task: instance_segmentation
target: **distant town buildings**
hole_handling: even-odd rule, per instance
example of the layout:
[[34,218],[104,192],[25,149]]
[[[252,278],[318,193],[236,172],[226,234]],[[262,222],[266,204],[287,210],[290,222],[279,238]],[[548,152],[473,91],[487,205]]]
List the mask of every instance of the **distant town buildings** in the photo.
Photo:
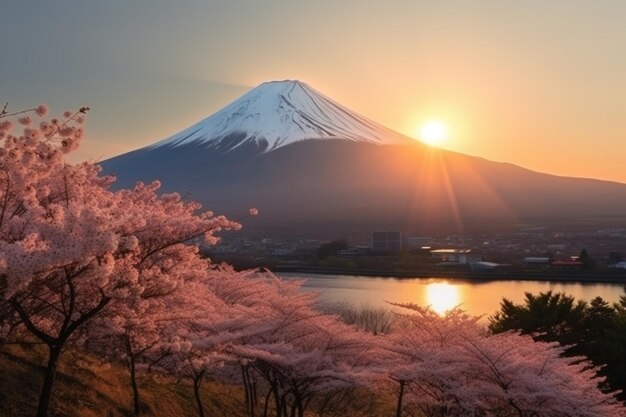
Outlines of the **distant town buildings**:
[[573,259],[560,259],[562,260],[557,260],[551,263],[550,266],[551,268],[562,269],[578,269],[583,268],[584,265],[582,261]]
[[398,252],[402,250],[403,246],[402,233],[393,231],[386,232],[372,232],[372,251],[377,252]]
[[430,251],[431,256],[436,259],[443,263],[462,264],[466,265],[471,264],[482,261],[482,255],[474,252],[470,249],[437,249]]
[[525,257],[523,261],[524,266],[530,268],[548,268],[551,262],[551,258],[546,256],[533,256],[531,257]]
[[566,275],[569,270],[603,270],[608,273],[621,274],[626,272],[626,229],[621,228],[582,232],[565,229],[557,231],[536,227],[526,227],[515,230],[493,231],[459,235],[418,233],[410,234],[392,230],[357,233],[347,236],[335,236],[334,241],[345,242],[325,257],[320,257],[320,248],[333,241],[318,238],[314,235],[305,237],[247,237],[236,234],[227,237],[216,246],[202,246],[204,252],[219,259],[249,259],[248,265],[263,263],[285,265],[312,265],[323,260],[325,265],[352,265],[365,269],[388,268],[409,271],[421,268],[452,268],[456,270],[487,271],[535,271],[539,273],[544,270],[563,271]]
[[619,269],[626,269],[626,261],[622,261],[615,264],[609,266],[609,267]]
[[484,272],[493,271],[501,269],[504,265],[498,263],[483,261],[478,261],[480,262],[475,262],[470,264],[470,269],[473,271],[480,272]]

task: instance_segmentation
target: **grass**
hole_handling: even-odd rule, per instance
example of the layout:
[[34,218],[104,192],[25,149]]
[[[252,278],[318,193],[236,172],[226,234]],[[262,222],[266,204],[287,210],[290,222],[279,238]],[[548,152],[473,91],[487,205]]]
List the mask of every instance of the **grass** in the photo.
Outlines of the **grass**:
[[[119,364],[101,365],[94,357],[69,351],[62,355],[56,379],[50,413],[50,417],[126,417],[132,415],[132,396],[128,371]],[[0,349],[0,417],[10,417],[35,415],[39,391],[43,380],[43,369],[47,355],[46,350],[39,346],[11,346]],[[146,378],[140,385],[142,416],[152,416],[185,417],[197,415],[191,384],[169,380],[165,378]],[[244,416],[243,393],[239,387],[213,382],[203,383],[202,397],[207,415],[217,417]]]
[[[51,402],[49,417],[132,417],[132,394],[128,370],[121,364],[102,364],[96,357],[69,350],[62,354]],[[47,358],[47,350],[42,346],[13,346],[0,347],[0,417],[26,417],[35,415],[39,393],[43,379],[44,368]],[[143,378],[140,383],[141,417],[193,417],[198,415],[191,384],[158,375]],[[375,415],[393,415],[395,399],[388,394],[376,393],[364,388],[357,388],[346,393],[348,397],[346,402],[333,400],[324,405],[325,397],[320,395],[305,414],[312,417],[363,417]],[[242,387],[214,381],[204,381],[201,393],[206,415],[212,417],[246,417]],[[257,415],[262,415],[262,404],[258,405]]]

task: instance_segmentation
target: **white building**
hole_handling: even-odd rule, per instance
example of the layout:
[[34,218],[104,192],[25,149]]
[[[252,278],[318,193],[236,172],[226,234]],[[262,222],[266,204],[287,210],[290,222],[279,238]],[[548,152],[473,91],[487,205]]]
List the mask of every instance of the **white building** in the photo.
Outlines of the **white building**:
[[439,249],[430,251],[432,257],[442,262],[460,264],[470,264],[482,261],[482,255],[474,252],[470,249]]
[[496,263],[492,262],[481,261],[479,262],[475,262],[470,264],[470,267],[472,271],[492,271],[496,270],[501,267],[501,264]]

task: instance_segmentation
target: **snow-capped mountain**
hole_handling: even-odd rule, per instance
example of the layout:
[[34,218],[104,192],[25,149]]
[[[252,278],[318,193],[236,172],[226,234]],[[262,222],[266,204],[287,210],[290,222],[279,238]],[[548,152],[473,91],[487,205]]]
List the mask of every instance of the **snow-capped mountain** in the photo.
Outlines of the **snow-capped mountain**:
[[[214,114],[171,137],[154,144],[153,147],[168,146],[177,146],[202,143],[213,148],[231,149],[247,142],[253,142],[266,151],[272,151],[284,146],[308,139],[339,139],[378,144],[396,144],[409,143],[411,139],[353,112],[322,94],[303,82],[295,80],[264,82]],[[234,143],[228,139],[238,134],[238,140]]]
[[136,181],[161,180],[164,192],[176,191],[202,203],[211,210],[237,218],[251,207],[258,207],[262,214],[244,229],[250,232],[255,229],[265,236],[315,234],[331,238],[348,234],[378,230],[398,230],[421,233],[434,226],[452,228],[480,227],[497,222],[501,224],[541,221],[566,221],[583,218],[625,218],[626,185],[606,181],[561,177],[534,172],[513,165],[431,148],[401,135],[351,111],[297,80],[263,83],[213,115],[174,136],[138,150],[107,160],[102,164],[105,172],[118,176],[117,187],[132,187]]

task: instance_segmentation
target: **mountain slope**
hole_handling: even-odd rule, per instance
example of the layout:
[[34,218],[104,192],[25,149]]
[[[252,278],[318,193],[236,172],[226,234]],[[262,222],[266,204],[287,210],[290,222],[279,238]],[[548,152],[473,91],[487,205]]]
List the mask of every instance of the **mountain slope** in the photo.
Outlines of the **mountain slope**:
[[238,146],[244,143],[255,142],[261,149],[270,151],[305,139],[336,138],[377,144],[408,143],[410,139],[349,110],[300,81],[287,80],[263,83],[211,116],[173,136],[157,143],[153,147],[178,146],[194,143],[204,143],[214,149],[226,150]]
[[[419,232],[438,227],[460,229],[498,222],[509,224],[535,220],[558,221],[581,218],[602,218],[623,217],[626,204],[626,185],[604,181],[561,177],[538,173],[515,166],[428,147],[353,114],[301,83],[289,81],[263,84],[214,115],[173,137],[151,146],[116,157],[103,163],[106,172],[117,174],[119,181],[118,186],[132,186],[136,180],[161,180],[165,191],[175,190],[203,203],[207,208],[236,218],[250,207],[258,207],[263,215],[254,221],[254,228],[266,234],[300,234],[308,232],[331,235],[386,229]],[[323,114],[313,109],[311,103],[326,103]],[[285,98],[299,106],[284,110]],[[300,120],[310,120],[309,125],[301,125]]]

